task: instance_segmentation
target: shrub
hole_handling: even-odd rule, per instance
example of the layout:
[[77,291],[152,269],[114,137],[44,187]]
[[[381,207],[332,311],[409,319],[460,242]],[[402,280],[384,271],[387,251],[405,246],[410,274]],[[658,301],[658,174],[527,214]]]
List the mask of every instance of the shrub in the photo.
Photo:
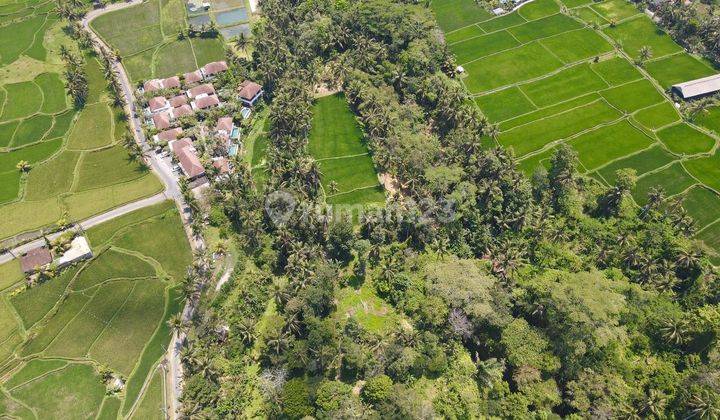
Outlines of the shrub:
[[306,383],[300,378],[296,378],[286,382],[283,388],[282,397],[283,412],[288,418],[295,419],[299,419],[313,414],[313,409],[310,403],[309,391]]
[[391,394],[393,383],[392,379],[386,375],[382,374],[371,378],[367,381],[362,390],[362,394],[361,395],[364,401],[371,404],[378,404],[387,400]]

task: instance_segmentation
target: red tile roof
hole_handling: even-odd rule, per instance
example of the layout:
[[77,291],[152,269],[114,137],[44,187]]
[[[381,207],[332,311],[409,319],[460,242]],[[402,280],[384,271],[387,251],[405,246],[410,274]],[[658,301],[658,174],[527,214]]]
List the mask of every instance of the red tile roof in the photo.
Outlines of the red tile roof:
[[215,168],[219,169],[220,174],[229,173],[230,171],[229,162],[226,158],[222,157],[221,158],[214,160],[212,164]]
[[164,79],[162,82],[164,88],[175,88],[180,87],[180,79],[178,76],[175,76]]
[[205,172],[203,167],[189,138],[183,138],[183,139],[172,142],[171,148],[176,156],[183,171],[189,178],[194,178],[203,175]]
[[216,131],[224,131],[228,133],[232,132],[233,126],[233,119],[230,117],[221,117],[223,118],[219,118],[216,127]]
[[182,105],[182,106],[175,108],[173,108],[173,117],[178,118],[183,116],[190,115],[194,113],[194,111],[190,105]]
[[157,114],[153,114],[152,119],[155,126],[158,130],[164,130],[170,127],[171,116],[168,110]]
[[159,140],[168,141],[174,140],[181,135],[183,131],[182,128],[178,127],[174,128],[163,131],[157,134]]
[[206,96],[199,98],[194,102],[196,107],[200,109],[203,109],[218,105],[221,103],[216,95],[209,95],[211,96]]
[[20,261],[23,272],[28,273],[34,271],[35,267],[42,267],[52,262],[52,256],[49,250],[43,247],[39,247],[29,251],[24,255],[20,257]]
[[186,95],[177,95],[169,100],[171,106],[175,108],[188,103],[188,99]]
[[195,87],[188,90],[188,95],[191,99],[204,94],[207,95],[211,95],[215,93],[214,85],[206,83]]
[[197,70],[192,72],[186,73],[183,75],[184,81],[186,85],[189,84],[196,83],[202,80],[203,78],[202,72],[199,70]]
[[238,90],[240,98],[245,100],[250,101],[258,95],[262,90],[262,86],[252,81],[246,80],[238,86]]
[[205,75],[212,75],[228,70],[227,62],[223,61],[219,61],[213,62],[207,64],[203,67],[203,71]]
[[163,87],[162,81],[158,79],[151,79],[153,80],[149,80],[145,81],[143,87],[146,92],[151,92],[157,90],[164,88]]
[[148,102],[149,107],[151,112],[155,112],[161,109],[166,107],[168,103],[168,101],[165,97],[159,96],[158,96],[150,99]]

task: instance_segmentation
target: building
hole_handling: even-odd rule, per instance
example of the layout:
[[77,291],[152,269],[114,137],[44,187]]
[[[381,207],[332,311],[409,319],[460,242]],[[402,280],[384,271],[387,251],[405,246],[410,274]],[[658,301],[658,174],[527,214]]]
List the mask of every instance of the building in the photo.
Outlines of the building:
[[163,88],[162,80],[158,79],[152,79],[144,82],[143,86],[143,90],[146,92],[151,92],[159,90]]
[[711,95],[720,91],[720,74],[715,75],[693,80],[686,82],[677,84],[672,86],[672,90],[678,94],[684,99],[691,99]]
[[212,163],[213,167],[217,168],[219,175],[223,175],[228,173],[231,171],[230,164],[227,158],[221,157],[217,158],[215,158]]
[[211,95],[207,96],[201,96],[191,103],[193,110],[201,109],[205,109],[217,106],[221,103],[219,99],[216,95]]
[[93,258],[93,254],[87,241],[84,236],[76,236],[71,242],[71,247],[63,253],[63,255],[55,260],[56,265],[61,268],[71,264],[77,261]]
[[263,91],[262,86],[252,81],[247,80],[242,82],[238,88],[238,92],[240,100],[245,104],[249,106],[253,106],[256,101],[263,95]]
[[188,85],[197,83],[203,80],[203,76],[202,72],[199,69],[192,72],[186,73],[183,76],[184,82],[186,86]]
[[165,97],[159,96],[151,98],[148,102],[148,108],[151,113],[156,113],[171,110],[171,104]]
[[153,136],[153,141],[158,142],[162,141],[169,142],[175,140],[182,135],[183,131],[181,127],[176,127],[178,128],[174,128],[162,131],[157,134]]
[[20,262],[23,273],[32,273],[38,268],[42,268],[51,263],[52,261],[52,256],[49,249],[44,247],[40,247],[29,251],[20,257]]
[[192,99],[193,99],[205,96],[214,95],[215,91],[213,84],[206,83],[192,88],[187,91],[187,96]]
[[179,88],[180,88],[180,78],[177,76],[173,76],[162,80],[163,87],[166,89]]
[[182,138],[184,139],[171,141],[169,145],[173,153],[176,157],[182,171],[189,181],[199,178],[205,175],[205,170],[198,157],[192,142],[189,138]]
[[216,134],[223,136],[233,139],[237,138],[239,134],[239,127],[235,126],[232,117],[223,117],[219,118],[215,128]]
[[211,78],[215,75],[222,72],[229,70],[227,64],[225,61],[218,61],[216,62],[212,62],[207,64],[200,69],[202,73],[205,78]]
[[165,112],[160,112],[152,115],[151,119],[155,128],[159,130],[165,130],[171,127],[171,122],[173,118],[171,111],[163,111]]
[[188,104],[189,100],[188,98],[185,94],[181,94],[181,95],[174,96],[173,98],[169,99],[169,102],[172,107],[175,108]]
[[188,115],[192,115],[194,112],[193,108],[189,105],[186,104],[172,109],[172,113],[174,118],[179,118]]

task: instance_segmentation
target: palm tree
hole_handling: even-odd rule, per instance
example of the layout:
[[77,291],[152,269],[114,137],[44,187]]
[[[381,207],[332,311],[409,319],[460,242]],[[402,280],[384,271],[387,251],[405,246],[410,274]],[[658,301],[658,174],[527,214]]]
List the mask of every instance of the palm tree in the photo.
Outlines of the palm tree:
[[682,319],[667,319],[660,328],[660,331],[663,339],[666,343],[674,345],[680,345],[685,342],[688,329],[688,323]]
[[336,194],[338,191],[338,185],[336,181],[334,180],[332,180],[328,185],[329,191],[330,189],[331,194]]
[[706,388],[697,393],[692,395],[687,403],[688,408],[685,419],[712,420],[720,418],[720,400],[709,391]]
[[234,42],[234,46],[239,50],[246,52],[249,42],[245,34],[246,33],[241,33],[235,38]]
[[641,65],[651,58],[653,56],[652,49],[648,46],[643,46],[639,49],[638,54],[639,52],[638,59],[638,64]]
[[31,166],[29,162],[25,160],[21,160],[16,164],[16,168],[21,172],[28,172],[31,168]]
[[477,369],[477,380],[483,387],[492,388],[497,380],[501,379],[505,371],[505,362],[501,359],[491,358],[483,361],[479,359],[476,363]]
[[167,321],[168,325],[173,333],[179,334],[185,331],[187,327],[184,321],[181,313],[177,313]]

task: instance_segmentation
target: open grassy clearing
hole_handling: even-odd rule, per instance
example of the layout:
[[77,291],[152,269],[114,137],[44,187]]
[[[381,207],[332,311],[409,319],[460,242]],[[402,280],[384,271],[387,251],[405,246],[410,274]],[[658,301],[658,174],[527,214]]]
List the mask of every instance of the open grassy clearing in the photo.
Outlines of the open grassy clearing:
[[649,81],[643,79],[623,85],[611,88],[600,93],[610,104],[624,112],[628,113],[663,102],[665,99]]
[[71,150],[90,150],[99,148],[107,145],[112,142],[112,115],[109,106],[105,103],[100,102],[86,106],[80,113],[70,134],[68,140],[68,148]]
[[536,0],[531,3],[529,3],[520,9],[518,13],[527,20],[534,20],[539,19],[558,13],[560,10],[559,5],[553,0]]
[[[140,387],[166,348],[170,333],[166,321],[181,308],[182,300],[178,289],[170,279],[164,281],[166,271],[180,270],[192,261],[186,238],[164,234],[163,229],[183,232],[179,217],[172,201],[117,218],[111,226],[90,229],[88,235],[95,238],[106,237],[106,246],[92,245],[97,257],[88,262],[63,272],[61,276],[15,295],[9,301],[28,329],[32,323],[31,333],[17,351],[21,367],[0,384],[0,392],[5,392],[47,418],[80,418],[93,417],[102,411],[101,418],[114,418],[123,403],[131,405],[141,398]],[[167,255],[163,261],[179,266],[166,270],[145,261],[148,257],[139,253],[145,244],[122,241],[127,251],[116,249],[117,241],[106,236],[108,229],[125,233],[140,230],[161,238],[174,246],[161,248],[153,246]],[[100,365],[107,366],[129,379],[127,392],[115,397],[105,397],[105,387],[97,372]],[[19,276],[17,265],[1,265],[0,272],[14,278]],[[0,326],[4,332],[7,328],[0,305]],[[73,357],[72,361],[56,359],[58,357]]]
[[[313,109],[313,119],[308,146],[310,152],[319,162],[325,194],[330,198],[337,194],[349,193],[361,189],[376,191],[379,183],[372,160],[364,143],[363,134],[361,129],[349,107],[343,94],[336,94],[317,99]],[[359,201],[352,204],[362,204],[368,202],[384,202],[384,194],[360,194],[353,197],[369,201]],[[331,188],[331,183],[338,189]]]
[[655,79],[665,88],[669,88],[674,84],[708,76],[713,75],[717,73],[711,66],[689,54],[682,53],[673,55],[646,63],[645,67],[648,72]]
[[643,13],[638,8],[624,0],[611,0],[589,6],[604,18],[609,21],[619,21],[638,14]]
[[159,369],[154,373],[143,398],[133,414],[132,418],[140,420],[163,420],[167,417],[165,415],[164,384],[163,371]]
[[720,255],[717,251],[720,247],[720,223],[716,222],[709,226],[708,226],[697,234],[696,238],[701,240],[715,251],[714,254],[711,254],[711,261],[716,265],[720,265]]
[[720,107],[714,107],[699,115],[695,119],[695,123],[703,126],[713,131],[720,136]]
[[586,28],[577,30],[563,33],[538,41],[542,44],[556,56],[566,64],[576,62],[598,56],[614,50],[610,43],[595,32]]
[[481,21],[489,19],[492,15],[481,7],[473,0],[433,0],[431,4],[432,9],[441,28],[447,32]]
[[679,121],[681,118],[678,112],[670,102],[665,101],[658,104],[641,110],[634,114],[633,118],[639,123],[650,130],[656,130]]
[[502,30],[490,34],[479,36],[461,41],[451,45],[450,48],[455,55],[458,63],[465,63],[477,59],[505,50],[518,46],[521,43],[515,39],[509,32]]
[[670,151],[677,154],[684,155],[691,155],[709,152],[713,148],[716,143],[715,139],[686,124],[679,124],[661,130],[657,133],[660,139]]
[[58,196],[69,191],[72,185],[74,178],[74,173],[76,166],[81,154],[79,152],[65,151],[31,171],[26,184],[25,199],[29,201],[33,201],[45,199]]
[[625,21],[614,27],[609,26],[603,29],[605,33],[618,42],[625,52],[634,59],[639,58],[639,50],[644,46],[648,46],[652,50],[654,57],[661,57],[670,54],[682,51],[682,48],[673,41],[670,36],[665,33],[648,18],[644,14],[633,19]]
[[15,131],[12,142],[10,146],[16,148],[41,141],[52,126],[53,122],[53,117],[48,115],[38,114],[31,117],[24,119],[19,125]]
[[611,86],[615,86],[638,80],[643,78],[642,73],[625,59],[619,56],[612,56],[614,57],[591,64],[592,69]]
[[502,121],[524,114],[531,112],[537,109],[533,103],[529,99],[516,85],[509,88],[485,95],[476,97],[475,101],[486,116],[494,121]]
[[573,14],[574,13],[583,21],[589,25],[593,25],[594,24],[600,26],[604,25],[608,23],[608,21],[595,11],[595,10],[588,6],[579,8],[572,10]]
[[551,105],[578,97],[591,92],[600,90],[608,87],[607,83],[600,78],[597,74],[592,71],[589,64],[584,63],[579,65],[568,68],[553,75],[527,84],[523,84],[519,86],[526,96],[538,107],[546,107]]
[[0,174],[0,204],[12,201],[16,199],[18,195],[20,189],[21,175],[19,171],[11,171],[4,173]]
[[641,205],[646,203],[648,193],[652,188],[659,187],[663,188],[665,192],[668,196],[679,194],[687,189],[691,186],[697,183],[685,170],[678,161],[670,166],[653,173],[647,174],[639,179],[633,194],[634,199]]
[[578,157],[580,161],[587,170],[592,170],[611,161],[646,148],[652,144],[654,141],[638,130],[625,120],[616,124],[606,126],[572,139],[569,143],[578,153]]
[[683,163],[688,172],[709,187],[720,193],[720,152],[716,151],[714,155],[707,157],[701,157],[686,161]]
[[597,171],[608,184],[614,184],[616,179],[616,171],[625,168],[631,168],[635,170],[637,175],[640,176],[648,172],[652,171],[669,164],[674,160],[674,156],[667,153],[661,146],[657,145],[648,149],[624,158],[615,161],[603,167]]
[[683,199],[683,206],[694,219],[698,228],[701,229],[712,223],[720,217],[720,197],[714,192],[702,186],[695,186],[684,194]]
[[[582,106],[587,105],[593,102],[601,101],[602,99],[597,93],[592,93],[567,101],[563,102],[541,109],[536,110],[501,122],[500,125],[501,130],[505,131],[535,121],[558,114],[563,113]],[[487,109],[493,108],[492,104],[490,101],[487,105]],[[484,113],[486,111],[481,107]]]

